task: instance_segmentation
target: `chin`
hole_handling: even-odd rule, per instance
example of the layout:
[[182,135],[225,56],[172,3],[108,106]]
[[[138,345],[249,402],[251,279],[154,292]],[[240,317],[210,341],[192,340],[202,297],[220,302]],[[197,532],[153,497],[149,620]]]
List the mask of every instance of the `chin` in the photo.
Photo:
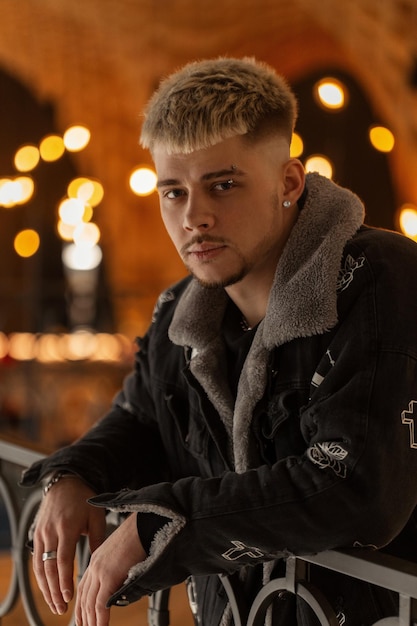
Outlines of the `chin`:
[[195,279],[204,287],[210,289],[226,288],[239,282],[248,274],[245,270],[241,270],[241,271],[232,275],[222,277],[212,278],[200,276],[194,272],[191,272]]

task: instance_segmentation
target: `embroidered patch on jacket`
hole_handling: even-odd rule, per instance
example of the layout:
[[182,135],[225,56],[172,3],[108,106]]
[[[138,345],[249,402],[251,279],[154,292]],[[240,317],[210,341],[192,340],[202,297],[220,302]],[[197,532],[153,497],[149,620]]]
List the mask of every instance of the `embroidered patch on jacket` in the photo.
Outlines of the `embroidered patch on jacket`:
[[361,256],[357,259],[354,259],[351,255],[347,255],[344,265],[340,270],[337,282],[337,294],[343,291],[349,286],[353,279],[353,275],[355,271],[359,268],[363,266],[365,260],[365,256]]
[[238,540],[232,540],[231,542],[234,546],[222,554],[222,557],[227,560],[232,561],[237,560],[244,557],[248,557],[254,559],[258,559],[264,556],[266,554],[257,547],[251,547],[247,546],[242,542]]
[[307,449],[307,455],[311,462],[323,469],[330,468],[334,471],[336,475],[342,478],[345,478],[347,474],[347,470],[346,466],[342,461],[347,457],[348,453],[341,445],[339,442],[323,442],[321,443],[317,443]]
[[415,424],[417,417],[417,400],[413,400],[409,402],[408,409],[402,411],[401,416],[401,420],[403,425],[408,425],[409,429],[410,444],[410,448],[417,449],[417,445]]
[[323,359],[323,361],[320,365],[320,371],[317,370],[314,374],[311,381],[312,386],[318,388],[324,379],[325,376],[335,364],[335,359],[331,356],[330,348],[326,352],[327,360]]
[[152,323],[155,322],[159,312],[161,308],[164,303],[169,302],[175,300],[175,296],[173,292],[171,290],[167,290],[160,295],[157,301],[153,310],[152,319]]

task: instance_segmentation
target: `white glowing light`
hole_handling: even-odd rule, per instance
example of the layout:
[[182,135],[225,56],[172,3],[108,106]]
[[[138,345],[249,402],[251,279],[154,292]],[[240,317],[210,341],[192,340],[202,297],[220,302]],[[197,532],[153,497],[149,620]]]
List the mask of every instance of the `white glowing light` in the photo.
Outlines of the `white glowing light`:
[[132,173],[130,177],[129,182],[131,188],[134,193],[141,196],[145,196],[150,194],[154,192],[156,188],[157,177],[154,171],[149,168],[142,167],[137,169]]
[[92,270],[99,266],[102,259],[102,253],[101,248],[97,245],[92,247],[90,246],[76,245],[75,243],[69,244],[64,247],[62,253],[62,261],[67,268],[75,270]]

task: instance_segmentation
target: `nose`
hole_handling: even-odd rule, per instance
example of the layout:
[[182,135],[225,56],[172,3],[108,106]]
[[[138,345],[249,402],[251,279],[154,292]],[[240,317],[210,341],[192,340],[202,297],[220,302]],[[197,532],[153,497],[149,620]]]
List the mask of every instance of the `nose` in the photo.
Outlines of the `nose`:
[[188,200],[183,217],[183,226],[185,230],[189,232],[196,231],[207,231],[214,225],[214,216],[207,203],[200,197],[195,194],[189,193]]

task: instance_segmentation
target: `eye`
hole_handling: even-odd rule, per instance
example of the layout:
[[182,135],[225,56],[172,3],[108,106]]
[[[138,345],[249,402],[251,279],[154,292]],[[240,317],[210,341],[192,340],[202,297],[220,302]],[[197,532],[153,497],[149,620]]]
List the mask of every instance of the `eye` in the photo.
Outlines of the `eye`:
[[166,191],[162,194],[164,198],[172,199],[176,199],[184,195],[186,195],[185,194],[184,190],[175,188],[174,189],[170,189]]
[[218,191],[226,191],[234,187],[236,182],[232,179],[227,179],[226,181],[222,181],[214,184],[212,187],[213,190]]

